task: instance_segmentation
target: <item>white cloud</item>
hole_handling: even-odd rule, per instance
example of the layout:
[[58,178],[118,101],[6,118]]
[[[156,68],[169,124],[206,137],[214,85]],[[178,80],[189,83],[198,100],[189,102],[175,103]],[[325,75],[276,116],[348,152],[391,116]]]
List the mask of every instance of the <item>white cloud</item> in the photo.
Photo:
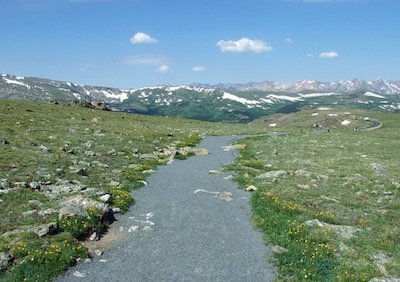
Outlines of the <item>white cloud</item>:
[[339,54],[337,52],[333,51],[329,52],[324,52],[319,55],[320,58],[333,58],[339,56]]
[[139,43],[145,44],[156,43],[160,42],[157,39],[153,38],[146,34],[141,32],[137,32],[130,40],[130,42],[133,44],[141,44]]
[[306,55],[308,56],[306,57],[314,57],[314,54],[310,53]]
[[126,57],[122,60],[122,63],[126,64],[143,65],[158,65],[165,64],[167,60],[164,56],[160,55],[144,54],[146,55],[138,55]]
[[156,72],[164,73],[169,71],[169,66],[167,65],[161,65],[160,67],[156,69]]
[[264,42],[260,40],[252,40],[248,38],[242,38],[243,39],[241,39],[237,41],[228,40],[230,41],[221,40],[217,42],[217,46],[219,46],[221,51],[224,52],[250,52],[258,54],[261,53],[265,52],[269,52],[273,50],[273,48]]
[[293,40],[290,38],[286,38],[285,42],[286,40],[286,43],[291,44],[293,44]]
[[198,72],[203,72],[207,69],[205,67],[201,66],[196,66],[192,68],[193,71]]

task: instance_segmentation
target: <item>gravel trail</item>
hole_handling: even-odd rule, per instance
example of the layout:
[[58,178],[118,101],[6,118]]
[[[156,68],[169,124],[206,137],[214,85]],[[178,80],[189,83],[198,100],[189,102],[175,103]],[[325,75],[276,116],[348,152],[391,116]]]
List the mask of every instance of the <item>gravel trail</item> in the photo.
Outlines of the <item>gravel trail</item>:
[[209,170],[219,170],[221,166],[234,160],[234,151],[223,151],[222,146],[228,145],[238,137],[224,137],[206,137],[198,147],[210,149],[211,155],[192,157],[184,161],[175,160],[171,165],[159,166],[157,171],[148,178],[148,186],[133,192],[135,203],[128,213],[118,217],[117,221],[113,223],[109,233],[104,239],[106,245],[103,256],[95,257],[91,263],[82,263],[71,269],[56,281],[226,281],[273,281],[276,276],[276,268],[267,262],[272,257],[270,249],[264,245],[261,233],[253,228],[250,221],[251,213],[249,203],[250,193],[238,190],[237,184],[224,178],[230,174],[210,174]]

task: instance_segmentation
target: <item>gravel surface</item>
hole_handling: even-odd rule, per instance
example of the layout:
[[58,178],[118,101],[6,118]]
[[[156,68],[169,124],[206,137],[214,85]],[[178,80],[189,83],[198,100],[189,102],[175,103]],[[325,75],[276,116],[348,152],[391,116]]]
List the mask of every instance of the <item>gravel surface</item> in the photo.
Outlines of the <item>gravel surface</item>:
[[147,179],[149,185],[133,192],[135,204],[128,213],[118,217],[104,241],[110,243],[103,246],[105,252],[88,263],[82,263],[71,269],[56,281],[209,281],[273,281],[277,273],[275,268],[267,262],[272,256],[270,248],[264,245],[261,233],[253,228],[250,221],[251,213],[249,205],[250,193],[238,190],[237,184],[224,178],[230,174],[210,174],[209,170],[219,170],[222,165],[234,161],[236,151],[225,152],[221,147],[230,144],[236,137],[224,137],[206,137],[198,147],[210,149],[211,155],[192,157],[184,161],[175,160],[171,165],[160,166],[156,172]]

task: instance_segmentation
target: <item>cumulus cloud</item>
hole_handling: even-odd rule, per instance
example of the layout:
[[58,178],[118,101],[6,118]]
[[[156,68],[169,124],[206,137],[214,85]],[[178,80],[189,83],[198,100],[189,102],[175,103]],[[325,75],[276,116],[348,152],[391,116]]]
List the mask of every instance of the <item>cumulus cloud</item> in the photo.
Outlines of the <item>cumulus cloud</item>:
[[291,44],[293,44],[293,40],[290,38],[286,38],[285,42],[286,40],[286,43]]
[[126,57],[122,60],[122,63],[126,64],[143,65],[158,65],[165,64],[166,60],[167,61],[165,57],[160,55],[144,54],[146,55],[138,55]]
[[319,55],[320,58],[333,58],[339,56],[339,54],[337,52],[333,51],[329,52],[324,52]]
[[164,73],[169,71],[169,66],[167,65],[161,65],[160,67],[156,69],[156,72]]
[[153,38],[146,34],[141,32],[137,32],[130,40],[131,44],[143,44],[158,43],[159,41],[157,39]]
[[193,71],[198,72],[203,72],[207,69],[203,66],[196,66],[192,68]]
[[237,53],[242,52],[250,52],[258,54],[261,53],[266,52],[270,52],[274,49],[273,48],[264,42],[260,40],[254,40],[247,38],[243,38],[237,41],[228,40],[230,41],[221,40],[217,42],[217,46],[219,46],[221,51],[224,52],[233,52]]

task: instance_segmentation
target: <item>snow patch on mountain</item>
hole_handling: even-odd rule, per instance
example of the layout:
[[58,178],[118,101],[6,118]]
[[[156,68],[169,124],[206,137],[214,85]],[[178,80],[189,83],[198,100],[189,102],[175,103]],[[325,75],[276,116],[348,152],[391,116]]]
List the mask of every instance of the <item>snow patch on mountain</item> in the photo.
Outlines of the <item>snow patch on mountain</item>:
[[384,99],[385,99],[385,97],[381,95],[376,94],[371,92],[366,92],[364,95],[366,96],[379,98]]
[[319,93],[303,94],[300,93],[298,94],[300,97],[307,98],[320,97],[336,95],[343,95],[343,93],[329,92],[331,93]]
[[256,105],[260,103],[259,101],[251,100],[246,99],[241,97],[236,96],[227,92],[224,92],[222,99],[227,99],[232,100],[238,102],[247,106],[252,105]]
[[14,80],[9,79],[4,76],[3,78],[5,82],[5,83],[9,84],[13,84],[23,86],[29,89],[31,88],[31,86],[22,82]]

